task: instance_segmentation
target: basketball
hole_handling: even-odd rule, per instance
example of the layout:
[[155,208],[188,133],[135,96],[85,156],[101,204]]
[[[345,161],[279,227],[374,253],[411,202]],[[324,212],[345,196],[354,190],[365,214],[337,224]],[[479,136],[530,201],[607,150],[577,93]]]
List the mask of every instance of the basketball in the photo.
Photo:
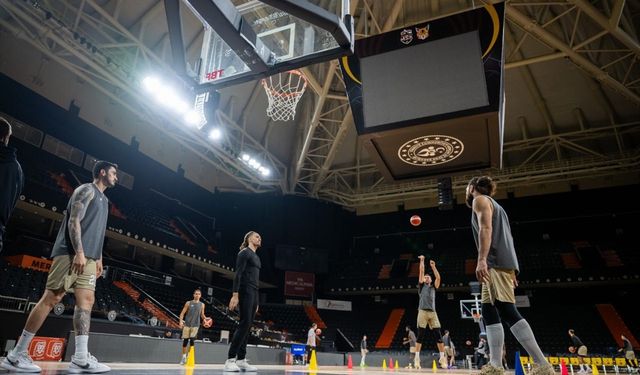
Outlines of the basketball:
[[568,350],[571,353],[575,353],[576,351],[575,347],[574,346],[570,346],[569,345]]
[[211,327],[213,323],[212,318],[208,317],[206,317],[203,321],[202,325],[203,325],[204,328],[209,328]]
[[321,329],[317,328],[319,329],[316,329],[315,333],[317,334],[315,335],[320,335],[322,333]]
[[416,226],[416,227],[420,225],[421,223],[421,217],[417,215],[412,215],[410,219],[410,223],[412,226]]

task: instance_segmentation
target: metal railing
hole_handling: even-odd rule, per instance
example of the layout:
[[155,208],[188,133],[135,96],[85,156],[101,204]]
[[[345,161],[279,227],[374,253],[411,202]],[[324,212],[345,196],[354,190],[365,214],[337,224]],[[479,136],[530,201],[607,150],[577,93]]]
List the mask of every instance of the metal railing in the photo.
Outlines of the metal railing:
[[19,298],[1,295],[0,296],[0,310],[4,311],[21,312],[26,312],[30,301],[26,298]]

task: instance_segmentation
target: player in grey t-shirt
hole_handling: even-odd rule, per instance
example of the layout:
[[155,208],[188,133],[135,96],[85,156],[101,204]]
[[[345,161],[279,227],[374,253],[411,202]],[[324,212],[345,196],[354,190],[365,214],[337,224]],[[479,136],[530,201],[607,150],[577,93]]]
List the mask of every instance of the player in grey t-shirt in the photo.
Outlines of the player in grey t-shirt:
[[75,296],[75,307],[73,321],[75,336],[75,352],[71,357],[68,372],[73,373],[91,372],[96,373],[111,371],[109,367],[98,362],[88,351],[88,346],[91,312],[95,297],[96,279],[100,277],[103,271],[102,260],[102,251],[108,214],[108,199],[103,193],[108,188],[114,187],[117,182],[117,165],[106,161],[97,161],[93,169],[93,182],[84,184],[75,189],[71,197],[52,252],[54,258],[47,280],[45,292],[30,313],[16,347],[9,353],[0,366],[13,372],[40,372],[40,368],[34,364],[28,354],[29,344],[55,305],[60,302],[67,292],[73,292]]
[[504,332],[502,322],[506,323],[513,335],[532,358],[536,365],[528,375],[555,375],[554,370],[545,357],[540,348],[529,324],[520,314],[515,304],[515,296],[514,289],[518,286],[516,277],[519,268],[508,217],[505,211],[492,197],[496,191],[496,184],[488,175],[471,178],[466,190],[466,203],[472,210],[472,229],[478,252],[476,275],[478,281],[482,283],[482,318],[485,324],[491,362],[481,369],[481,375],[499,375],[505,372],[501,361],[504,342]]
[[188,347],[189,343],[193,348],[201,322],[208,318],[204,315],[205,307],[204,303],[200,301],[201,297],[201,289],[196,289],[193,294],[193,300],[187,301],[184,306],[179,316],[180,328],[183,328],[182,337],[183,341],[182,350],[182,358],[180,362],[181,365],[185,364],[187,360]]
[[405,368],[412,368],[413,363],[415,360],[416,347],[417,339],[415,333],[411,330],[410,326],[405,326],[405,330],[408,336],[403,339],[403,345],[409,344],[410,357],[410,361],[407,367]]

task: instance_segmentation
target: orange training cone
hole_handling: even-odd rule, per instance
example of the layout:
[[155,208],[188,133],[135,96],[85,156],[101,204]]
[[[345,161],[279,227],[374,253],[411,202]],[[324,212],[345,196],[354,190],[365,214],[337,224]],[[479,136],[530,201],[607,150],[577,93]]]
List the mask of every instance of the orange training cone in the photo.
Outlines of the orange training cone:
[[392,359],[390,356],[389,361],[389,369],[394,369],[394,364]]
[[347,367],[348,369],[352,369],[353,367],[352,357],[350,353],[348,356]]

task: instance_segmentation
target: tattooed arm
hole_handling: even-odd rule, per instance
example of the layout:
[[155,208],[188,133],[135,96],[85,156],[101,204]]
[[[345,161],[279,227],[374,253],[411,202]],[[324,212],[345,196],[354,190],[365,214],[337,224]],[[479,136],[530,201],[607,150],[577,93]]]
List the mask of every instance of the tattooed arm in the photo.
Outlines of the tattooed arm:
[[94,189],[88,183],[77,188],[74,192],[71,198],[71,205],[68,222],[68,228],[71,245],[75,252],[75,256],[73,260],[72,270],[78,274],[82,274],[86,263],[86,259],[84,255],[84,250],[81,239],[82,235],[81,230],[81,221],[85,215],[87,207],[90,202],[94,197],[95,193]]

